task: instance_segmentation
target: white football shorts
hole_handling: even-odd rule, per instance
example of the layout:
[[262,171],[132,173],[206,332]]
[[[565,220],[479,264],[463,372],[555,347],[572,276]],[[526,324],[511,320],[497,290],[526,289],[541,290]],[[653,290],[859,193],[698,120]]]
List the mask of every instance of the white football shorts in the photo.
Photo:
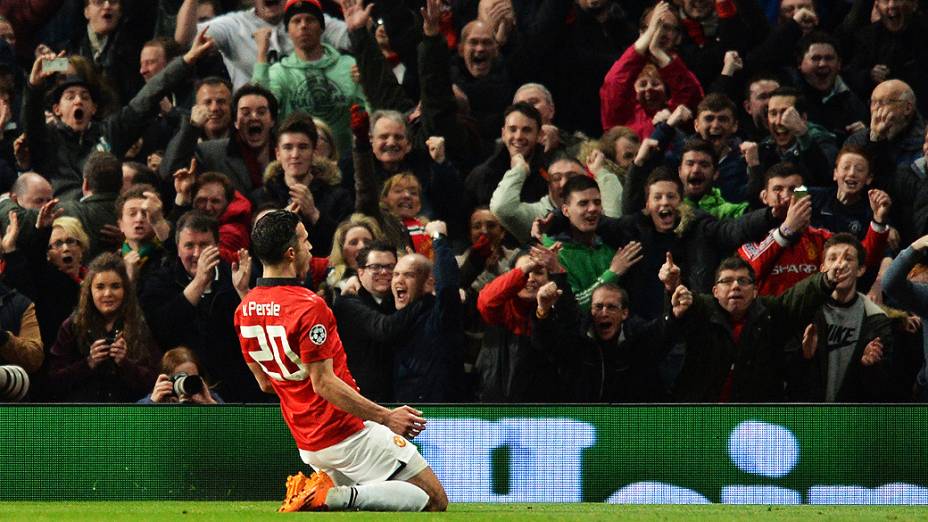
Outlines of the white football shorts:
[[322,470],[329,474],[336,485],[361,485],[382,482],[389,480],[408,480],[427,468],[428,464],[415,446],[403,437],[394,433],[384,425],[371,421],[365,421],[363,429],[338,443],[318,451],[299,450],[301,459],[316,470]]

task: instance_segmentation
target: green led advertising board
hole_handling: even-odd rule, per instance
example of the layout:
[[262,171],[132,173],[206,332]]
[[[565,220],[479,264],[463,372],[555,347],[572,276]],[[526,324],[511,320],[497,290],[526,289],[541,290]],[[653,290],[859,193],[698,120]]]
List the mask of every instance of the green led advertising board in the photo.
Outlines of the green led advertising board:
[[[453,502],[537,502],[839,504],[927,504],[928,492],[928,408],[908,405],[854,406],[477,406],[423,406],[430,423],[416,443],[442,480]],[[282,498],[286,475],[308,469],[301,461],[276,406],[15,406],[0,407],[0,500],[115,500],[119,499],[266,500]]]

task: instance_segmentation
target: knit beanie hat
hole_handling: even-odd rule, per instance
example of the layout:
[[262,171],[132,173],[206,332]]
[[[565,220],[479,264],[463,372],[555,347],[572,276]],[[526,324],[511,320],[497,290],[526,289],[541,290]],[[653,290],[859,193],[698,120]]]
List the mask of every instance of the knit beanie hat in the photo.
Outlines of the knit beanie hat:
[[300,13],[306,13],[314,15],[318,20],[322,29],[325,30],[325,22],[322,9],[319,0],[288,0],[285,6],[284,17],[284,23],[285,27],[289,26],[289,23],[293,16]]

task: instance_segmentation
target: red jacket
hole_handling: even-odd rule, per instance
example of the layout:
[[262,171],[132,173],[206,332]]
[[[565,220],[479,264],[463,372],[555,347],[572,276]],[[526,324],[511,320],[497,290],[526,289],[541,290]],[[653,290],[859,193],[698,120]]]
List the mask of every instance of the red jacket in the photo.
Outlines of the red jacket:
[[[753,267],[758,284],[757,288],[759,295],[779,296],[800,281],[813,274],[819,272],[823,261],[824,243],[834,234],[826,229],[808,227],[797,242],[791,243],[786,242],[775,228],[764,241],[757,243],[745,243],[737,253]],[[888,229],[878,233],[871,224],[862,243],[867,254],[865,264],[868,269],[878,267],[884,252],[888,237]]]
[[528,277],[521,269],[515,268],[499,276],[483,287],[479,293],[477,303],[477,308],[484,322],[492,326],[502,326],[516,335],[530,335],[531,314],[536,305],[534,300],[525,300],[518,297],[518,293],[525,287]]
[[[607,130],[616,125],[624,125],[635,131],[642,140],[649,137],[654,128],[652,119],[656,111],[648,112],[637,102],[634,86],[635,81],[648,62],[648,58],[635,52],[634,46],[630,46],[613,65],[608,72],[600,89],[602,129]],[[696,107],[704,95],[702,87],[696,77],[686,66],[679,56],[675,56],[668,65],[658,70],[670,97],[666,108],[672,111],[680,104],[684,104],[695,113]]]
[[233,199],[219,218],[219,242],[220,258],[230,264],[236,263],[238,259],[238,249],[248,249],[250,242],[250,231],[252,212],[251,202],[236,190]]

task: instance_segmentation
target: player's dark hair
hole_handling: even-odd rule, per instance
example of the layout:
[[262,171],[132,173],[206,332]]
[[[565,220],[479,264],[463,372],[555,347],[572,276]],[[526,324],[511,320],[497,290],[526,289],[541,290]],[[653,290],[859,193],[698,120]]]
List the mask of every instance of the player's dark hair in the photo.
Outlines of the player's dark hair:
[[562,188],[562,202],[568,202],[572,193],[585,191],[594,188],[599,190],[599,186],[593,178],[585,175],[571,177]]
[[738,270],[746,270],[752,282],[754,281],[756,276],[753,267],[745,260],[738,256],[731,256],[722,261],[715,272],[714,280],[718,280],[722,271],[727,270],[737,271]]
[[829,248],[836,245],[842,245],[844,244],[853,246],[857,252],[858,266],[864,266],[866,258],[866,252],[857,237],[852,234],[844,232],[833,235],[823,244],[823,259]]
[[179,245],[179,238],[182,231],[188,229],[197,232],[206,232],[211,233],[217,246],[219,242],[219,224],[218,220],[199,210],[194,209],[186,212],[178,219],[175,229],[175,242]]
[[254,252],[261,262],[267,265],[277,265],[282,261],[288,248],[298,248],[296,233],[296,229],[301,221],[295,213],[284,210],[276,210],[268,213],[258,220],[252,233],[251,241]]
[[374,240],[357,252],[356,259],[358,267],[363,267],[367,265],[368,257],[371,252],[387,252],[392,254],[395,260],[398,259],[396,246],[386,240]]

